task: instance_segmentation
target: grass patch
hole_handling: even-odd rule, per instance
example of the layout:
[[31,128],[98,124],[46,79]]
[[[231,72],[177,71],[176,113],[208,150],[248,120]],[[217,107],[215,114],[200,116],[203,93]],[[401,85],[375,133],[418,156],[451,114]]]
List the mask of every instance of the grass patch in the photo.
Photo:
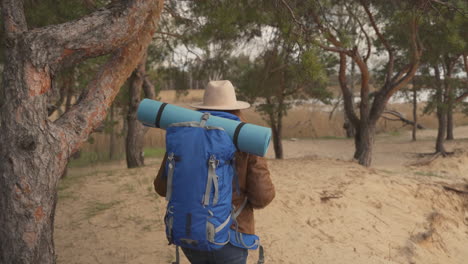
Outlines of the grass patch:
[[396,172],[384,169],[382,169],[378,170],[386,174],[390,174],[391,175],[396,174]]
[[401,132],[397,130],[392,131],[388,132],[388,135],[396,137],[401,135]]
[[144,218],[140,216],[129,216],[124,220],[129,221],[130,221],[136,224],[137,225],[142,225],[144,221]]
[[124,159],[125,155],[125,153],[119,153],[112,159],[109,158],[109,153],[105,152],[87,151],[81,151],[80,154],[79,158],[75,159],[71,159],[67,166],[70,168],[76,168],[85,167],[93,164],[107,162],[115,161]]
[[104,211],[109,209],[118,204],[122,202],[120,201],[112,201],[108,203],[97,202],[93,203],[90,202],[85,210],[85,214],[87,219],[91,218]]
[[151,232],[152,228],[151,225],[147,225],[143,227],[142,230],[143,231],[147,232]]
[[80,184],[85,177],[89,176],[94,175],[94,171],[93,173],[81,174],[74,174],[69,172],[71,171],[68,171],[66,176],[61,179],[60,180],[58,188],[59,193],[65,190],[66,190],[72,186],[74,186]]
[[133,184],[127,183],[119,187],[119,191],[123,191],[129,193],[135,193],[136,189],[135,191],[135,186],[131,185]]
[[63,190],[58,192],[58,200],[73,199],[74,199],[77,197],[70,191]]
[[137,182],[138,182],[139,185],[146,186],[151,184],[152,186],[151,182],[152,184],[153,179],[148,177],[144,177],[146,178],[138,178]]
[[154,190],[154,187],[152,186],[148,186],[147,189],[148,192],[152,194],[152,193],[156,192]]
[[147,158],[160,158],[164,157],[165,152],[165,148],[144,148],[144,157]]

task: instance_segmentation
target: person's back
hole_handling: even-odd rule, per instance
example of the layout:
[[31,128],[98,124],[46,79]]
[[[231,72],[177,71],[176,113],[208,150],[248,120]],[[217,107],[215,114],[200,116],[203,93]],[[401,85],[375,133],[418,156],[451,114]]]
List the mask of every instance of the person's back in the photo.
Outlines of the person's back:
[[[238,214],[234,214],[235,222],[231,227],[230,242],[220,249],[212,251],[204,251],[182,246],[183,251],[191,263],[246,263],[249,248],[253,249],[258,247],[258,238],[255,234],[255,229],[253,209],[258,209],[266,206],[274,199],[275,192],[265,158],[260,157],[243,152],[237,151],[235,154],[235,167],[237,175],[233,182],[232,204]],[[210,82],[205,92],[203,104],[193,105],[204,112],[208,112],[212,115],[237,120],[241,117],[240,109],[248,108],[249,104],[242,102],[236,100],[235,96],[234,89],[229,81],[219,81],[215,82]],[[167,196],[167,154],[166,154],[154,183],[155,191],[162,196]]]

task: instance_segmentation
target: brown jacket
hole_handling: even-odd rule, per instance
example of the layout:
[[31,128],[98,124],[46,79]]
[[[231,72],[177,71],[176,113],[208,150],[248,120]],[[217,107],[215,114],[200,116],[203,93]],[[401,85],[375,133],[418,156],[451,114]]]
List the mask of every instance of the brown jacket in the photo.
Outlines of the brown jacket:
[[[239,227],[239,231],[248,234],[254,234],[255,230],[253,209],[260,209],[265,207],[272,201],[275,196],[275,191],[274,186],[271,180],[266,160],[264,158],[242,152],[236,152],[236,167],[238,175],[240,188],[240,195],[238,195],[235,189],[236,184],[233,182],[233,204],[237,210],[247,196],[248,201],[245,207],[237,218]],[[165,169],[165,163],[167,157],[165,156],[157,176],[154,182],[154,186],[157,193],[165,198],[166,192],[166,178],[162,176]]]

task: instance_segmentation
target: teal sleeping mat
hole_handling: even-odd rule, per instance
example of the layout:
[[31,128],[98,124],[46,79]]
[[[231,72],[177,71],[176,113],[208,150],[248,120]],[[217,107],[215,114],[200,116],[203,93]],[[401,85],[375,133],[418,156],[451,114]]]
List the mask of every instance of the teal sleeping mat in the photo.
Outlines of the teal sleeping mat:
[[[236,144],[239,150],[245,152],[264,157],[268,149],[271,136],[271,129],[269,128],[248,123],[244,123],[237,121],[211,115],[206,124],[208,126],[222,127]],[[140,122],[147,126],[165,129],[170,125],[175,123],[195,121],[199,121],[204,113],[173,105],[149,99],[143,99],[140,103],[137,112],[137,117]]]

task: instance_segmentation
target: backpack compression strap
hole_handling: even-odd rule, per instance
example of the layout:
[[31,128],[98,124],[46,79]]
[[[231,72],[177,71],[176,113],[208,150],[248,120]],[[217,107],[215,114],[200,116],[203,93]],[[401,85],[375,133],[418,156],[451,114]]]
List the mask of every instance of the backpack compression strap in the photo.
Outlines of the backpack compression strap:
[[161,117],[165,107],[166,107],[167,103],[163,103],[160,107],[157,114],[155,122],[155,126],[158,128],[160,128],[160,123]]
[[244,122],[242,122],[236,127],[233,138],[233,142],[237,150],[239,151],[238,142],[238,137],[241,129],[246,123]]
[[172,152],[168,155],[167,159],[168,163],[167,183],[166,200],[166,201],[170,201],[170,200],[172,193],[172,185],[174,172],[175,166],[175,160],[174,153]]

